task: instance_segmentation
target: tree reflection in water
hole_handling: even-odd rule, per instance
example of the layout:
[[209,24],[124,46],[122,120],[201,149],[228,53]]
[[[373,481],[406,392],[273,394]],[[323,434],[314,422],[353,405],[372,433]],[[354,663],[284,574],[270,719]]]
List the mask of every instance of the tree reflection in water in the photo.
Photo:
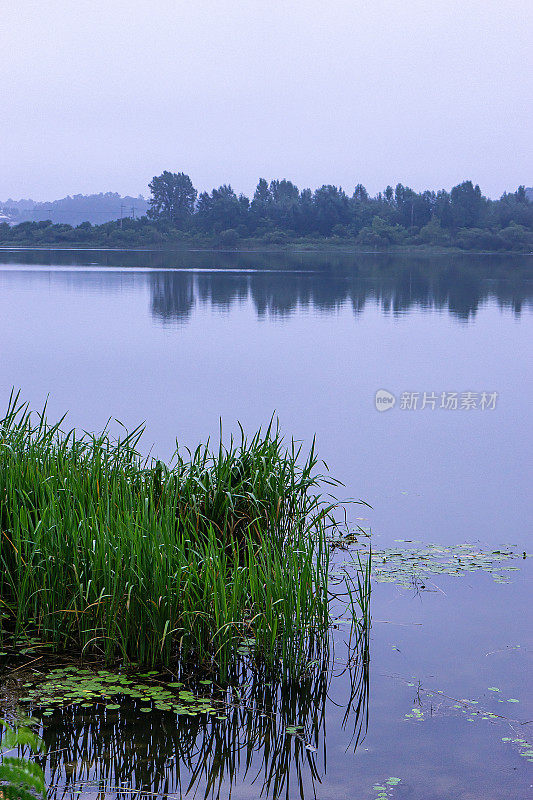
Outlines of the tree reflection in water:
[[331,257],[320,264],[313,260],[295,262],[294,257],[287,257],[285,266],[277,270],[243,265],[240,272],[237,267],[218,268],[210,271],[158,271],[149,273],[152,317],[162,323],[186,322],[196,306],[207,306],[219,310],[228,310],[234,305],[250,301],[258,316],[286,317],[305,307],[327,314],[346,306],[357,316],[369,302],[376,304],[384,313],[402,314],[415,307],[445,311],[464,321],[475,316],[481,306],[494,298],[502,308],[509,308],[518,316],[524,304],[532,301],[531,266],[455,257],[431,261],[382,256],[354,257],[350,260]]

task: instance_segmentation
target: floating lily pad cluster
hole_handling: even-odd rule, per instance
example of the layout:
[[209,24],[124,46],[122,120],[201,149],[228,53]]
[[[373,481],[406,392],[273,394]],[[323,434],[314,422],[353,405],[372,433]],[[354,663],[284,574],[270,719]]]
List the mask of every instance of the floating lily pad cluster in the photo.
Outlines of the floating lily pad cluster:
[[405,714],[405,719],[414,719],[418,721],[424,721],[424,712],[420,708],[414,707],[409,713]]
[[522,738],[502,737],[502,741],[506,743],[510,743],[516,745],[519,750],[519,755],[525,758],[530,762],[533,762],[533,746],[524,739]]
[[[138,711],[145,713],[155,710],[172,712],[179,715],[195,716],[201,714],[215,714],[219,718],[226,718],[222,714],[223,706],[211,698],[198,697],[181,682],[163,683],[155,681],[156,671],[139,674],[134,677],[115,673],[105,670],[96,671],[69,666],[49,672],[46,679],[25,683],[26,694],[20,701],[41,708],[43,716],[50,716],[55,708],[76,705],[85,708],[104,705],[107,710],[118,710],[130,700],[138,701]],[[207,687],[212,682],[201,681]],[[143,678],[146,682],[138,681]]]
[[375,784],[372,789],[377,792],[376,800],[389,800],[392,796],[392,791],[401,781],[401,779],[397,777],[390,777],[382,784]]
[[459,576],[469,573],[479,571],[491,574],[496,583],[509,583],[509,576],[505,574],[519,569],[515,562],[528,555],[510,547],[494,550],[484,550],[472,544],[461,544],[453,546],[444,546],[398,539],[399,547],[372,551],[372,571],[375,581],[395,583],[400,586],[412,587],[414,583],[423,588],[432,575],[442,574]]
[[[500,709],[501,714],[496,714],[482,707],[478,700],[465,698],[459,699],[450,697],[441,690],[428,690],[423,688],[421,683],[414,675],[412,681],[404,681],[407,687],[417,687],[417,694],[430,698],[436,698],[437,705],[432,707],[432,716],[449,712],[460,711],[467,716],[467,721],[473,722],[476,718],[486,720],[508,719],[506,709]],[[498,703],[506,703],[517,704],[521,701],[516,698],[499,697],[501,690],[497,687],[487,687],[488,691],[495,693]],[[421,721],[426,718],[421,708],[417,707],[404,715],[404,719],[413,719]]]
[[[521,702],[516,698],[502,698],[498,697],[498,702],[503,703],[501,702],[518,703]],[[497,687],[488,687],[489,691],[497,693],[501,693],[501,690]]]
[[[464,714],[467,722],[474,722],[478,720],[507,722],[517,724],[519,720],[511,720],[506,716],[505,709],[501,709],[502,714],[496,714],[482,707],[479,701],[465,698],[456,700],[444,694],[443,690],[429,691],[423,689],[419,680],[418,685],[413,681],[406,681],[407,687],[417,687],[418,693],[422,692],[427,698],[437,698],[438,703],[437,707],[432,706],[432,716],[449,712],[455,713],[459,711]],[[533,745],[523,738],[506,737],[502,737],[502,742],[514,744],[518,749],[520,755],[533,764]],[[413,708],[411,712],[404,715],[405,720],[423,721],[426,717],[421,708]],[[496,702],[516,704],[520,702],[517,698],[498,697]],[[496,694],[501,693],[500,687],[490,686],[487,690]]]

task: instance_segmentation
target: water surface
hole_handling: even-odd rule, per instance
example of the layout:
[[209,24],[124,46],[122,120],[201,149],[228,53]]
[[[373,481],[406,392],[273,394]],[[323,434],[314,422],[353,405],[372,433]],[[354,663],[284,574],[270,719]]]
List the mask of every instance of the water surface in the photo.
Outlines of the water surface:
[[[511,545],[514,552],[528,551],[531,513],[531,421],[532,261],[526,257],[415,257],[77,251],[1,251],[0,256],[0,401],[5,407],[11,386],[19,386],[33,407],[40,407],[48,393],[51,418],[68,411],[70,425],[89,430],[102,428],[111,415],[130,427],[146,420],[145,446],[168,458],[176,443],[186,447],[236,430],[238,420],[250,433],[276,415],[285,433],[309,444],[316,432],[319,453],[343,484],[345,498],[362,498],[373,507],[349,506],[350,523],[371,530],[374,549],[415,546],[404,540],[446,545],[474,543],[489,551]],[[358,669],[348,670],[342,625],[336,635],[335,658],[314,686],[251,688],[254,703],[269,711],[266,718],[242,708],[218,724],[139,718],[139,714],[56,715],[46,722],[45,738],[50,747],[49,774],[58,796],[78,781],[99,782],[99,792],[115,797],[117,786],[185,796],[372,798],[388,777],[402,778],[395,788],[385,783],[389,797],[429,800],[520,800],[530,795],[529,761],[519,743],[502,739],[527,739],[533,710],[528,702],[527,678],[530,667],[530,560],[517,559],[507,582],[496,582],[490,572],[474,571],[460,577],[438,574],[423,585],[374,584],[368,694],[357,685]],[[393,409],[378,413],[374,394],[382,388],[397,397]],[[310,749],[283,732],[286,724],[305,724]],[[457,408],[441,408],[443,394],[457,393]],[[484,712],[473,716],[458,700],[470,700]],[[348,704],[353,688],[360,713]],[[341,551],[336,562],[349,558],[349,551]]]

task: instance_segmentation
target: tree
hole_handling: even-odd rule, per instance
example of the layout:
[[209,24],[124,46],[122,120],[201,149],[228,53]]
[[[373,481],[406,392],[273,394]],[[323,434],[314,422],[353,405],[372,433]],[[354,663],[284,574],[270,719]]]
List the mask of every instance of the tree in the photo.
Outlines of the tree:
[[215,225],[219,230],[233,229],[246,224],[246,215],[250,201],[243,195],[237,196],[230,185],[222,185],[217,189],[213,189],[211,194],[205,192],[201,193],[198,200],[197,217],[200,228],[210,231],[214,231]]
[[272,203],[272,198],[268,183],[264,178],[261,178],[258,183],[250,206],[252,226],[256,229],[259,225],[263,226],[268,225],[270,207]]
[[253,198],[252,205],[258,205],[261,209],[265,207],[270,203],[272,199],[267,181],[263,178],[261,178],[258,183]]
[[483,201],[479,185],[474,186],[470,180],[468,180],[452,188],[450,197],[451,199],[451,208],[453,223],[457,228],[464,227],[468,228],[475,227],[479,224]]
[[353,199],[362,203],[366,203],[369,199],[367,189],[360,183],[358,183],[355,188],[353,196]]
[[440,223],[443,228],[451,228],[453,225],[453,221],[451,207],[451,202],[449,193],[444,190],[441,190],[437,192],[434,203],[434,214],[436,218]]
[[271,201],[266,210],[268,216],[276,227],[284,229],[294,230],[296,222],[296,209],[298,205],[300,194],[298,188],[290,181],[284,179],[280,180],[271,180],[269,190]]
[[153,219],[165,220],[179,226],[187,222],[194,210],[194,206],[197,194],[189,176],[183,173],[172,173],[165,170],[161,175],[153,178],[149,185],[152,196],[149,201],[150,207],[147,215]]
[[518,202],[523,203],[527,203],[528,201],[526,193],[526,190],[524,185],[520,185],[515,193],[515,197],[517,201]]
[[261,178],[257,185],[250,208],[255,227],[269,228],[277,227],[294,230],[300,218],[298,211],[300,196],[298,188],[292,182],[285,179],[279,180],[272,180],[269,185],[266,180]]
[[324,185],[314,191],[313,198],[313,202],[315,210],[318,230],[321,234],[330,235],[334,226],[338,224],[349,224],[350,220],[350,210],[347,196],[343,190],[333,185]]
[[285,179],[280,180],[271,180],[269,189],[271,198],[274,204],[280,207],[290,207],[296,204],[299,199],[299,190],[292,182]]
[[301,191],[298,203],[294,211],[294,220],[295,230],[300,234],[307,234],[314,230],[316,220],[315,207],[313,201],[313,197],[311,189],[307,188]]

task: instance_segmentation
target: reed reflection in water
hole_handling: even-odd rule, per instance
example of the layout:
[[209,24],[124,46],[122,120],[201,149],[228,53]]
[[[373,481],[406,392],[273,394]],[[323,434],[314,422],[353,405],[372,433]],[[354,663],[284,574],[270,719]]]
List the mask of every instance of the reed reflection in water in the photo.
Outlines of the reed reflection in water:
[[[305,675],[297,682],[281,683],[243,667],[238,685],[225,690],[226,719],[206,720],[205,716],[178,716],[167,712],[140,713],[140,701],[133,701],[116,712],[97,707],[89,709],[72,707],[55,710],[42,727],[46,754],[41,763],[46,772],[50,799],[75,798],[79,794],[110,798],[167,796],[214,798],[243,797],[294,798],[313,797],[326,772],[327,760],[326,712],[330,684],[335,679],[337,691],[342,684],[343,702],[339,706],[337,724],[342,728],[346,747],[355,750],[365,734],[368,720],[369,667],[368,630],[366,626],[359,631],[355,641],[344,643],[342,630],[335,648],[332,641],[320,660],[311,661]],[[341,650],[345,652],[343,659],[334,658]],[[296,733],[286,733],[294,726],[298,727]]]

